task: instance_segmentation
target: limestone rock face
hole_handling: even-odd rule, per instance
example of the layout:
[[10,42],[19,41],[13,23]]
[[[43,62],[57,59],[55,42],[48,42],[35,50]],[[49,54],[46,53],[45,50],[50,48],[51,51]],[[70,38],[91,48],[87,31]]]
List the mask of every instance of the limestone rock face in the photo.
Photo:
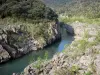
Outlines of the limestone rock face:
[[[29,53],[28,52],[44,48],[46,46],[49,44],[51,44],[56,41],[56,40],[61,38],[59,29],[59,25],[58,25],[54,22],[52,23],[47,23],[51,25],[48,25],[48,29],[46,29],[44,30],[48,32],[48,33],[47,34],[49,35],[45,35],[46,37],[41,37],[41,36],[37,34],[37,35],[39,39],[35,38],[34,37],[36,36],[31,36],[32,34],[25,29],[27,27],[23,25],[11,25],[5,26],[0,29],[0,46],[1,44],[2,48],[6,49],[4,51],[8,53],[8,55],[9,55],[13,58],[17,58],[24,55],[25,54]],[[36,32],[31,32],[34,33]],[[47,31],[51,31],[49,32]],[[40,33],[39,31],[38,33]],[[41,34],[43,35],[45,34]],[[46,38],[46,40],[44,39]],[[42,42],[41,40],[42,38]]]
[[0,44],[0,63],[5,62],[10,59],[10,56],[8,52],[4,49],[3,48]]

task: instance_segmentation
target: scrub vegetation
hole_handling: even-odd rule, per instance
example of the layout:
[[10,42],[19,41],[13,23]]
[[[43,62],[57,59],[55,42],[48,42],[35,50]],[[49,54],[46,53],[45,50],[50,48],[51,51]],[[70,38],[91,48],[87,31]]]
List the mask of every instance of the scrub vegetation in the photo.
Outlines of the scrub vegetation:
[[20,19],[20,18],[24,20],[30,19],[35,20],[46,19],[44,18],[51,20],[55,20],[57,16],[51,9],[45,6],[45,4],[38,0],[0,0],[0,17],[2,18],[11,17]]

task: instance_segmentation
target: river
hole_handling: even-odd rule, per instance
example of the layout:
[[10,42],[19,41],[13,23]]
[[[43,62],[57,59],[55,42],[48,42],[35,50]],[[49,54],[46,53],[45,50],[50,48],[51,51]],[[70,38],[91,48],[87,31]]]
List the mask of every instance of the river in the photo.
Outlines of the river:
[[46,51],[48,53],[48,57],[49,59],[52,58],[55,53],[60,52],[63,50],[64,50],[64,46],[67,45],[67,46],[71,44],[71,43],[74,39],[73,36],[67,34],[65,29],[62,29],[61,31],[62,37],[61,41],[59,41],[41,50],[35,51],[28,54],[20,58],[13,60],[8,61],[7,63],[1,64],[0,65],[0,75],[12,75],[12,73],[18,73],[22,72],[25,67],[30,64],[33,60],[37,60],[38,56],[39,57],[43,58],[45,54]]

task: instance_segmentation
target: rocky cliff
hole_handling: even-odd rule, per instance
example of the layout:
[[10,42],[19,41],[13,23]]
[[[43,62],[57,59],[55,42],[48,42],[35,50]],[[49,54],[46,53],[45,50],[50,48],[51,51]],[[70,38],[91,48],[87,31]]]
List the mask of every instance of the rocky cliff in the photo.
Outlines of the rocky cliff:
[[8,0],[0,0],[0,63],[7,61],[10,59],[12,59],[20,57],[31,51],[32,51],[44,48],[46,46],[49,44],[50,44],[60,38],[59,26],[57,22],[57,15],[51,8],[47,7],[44,3],[39,0],[12,0],[14,1]]
[[[17,58],[24,55],[29,52],[32,51],[44,48],[46,46],[49,44],[51,44],[55,41],[59,39],[60,39],[59,25],[57,24],[55,23],[57,22],[49,22],[44,26],[47,26],[47,29],[43,28],[45,29],[43,32],[35,30],[35,29],[39,28],[38,27],[32,30],[29,26],[31,27],[33,26],[28,25],[30,26],[21,25],[14,25],[2,26],[2,28],[0,30],[0,63],[7,61],[11,58]],[[29,31],[30,30],[29,32],[27,28],[29,28]],[[37,33],[34,32],[37,31]],[[43,29],[42,27],[41,29]],[[44,35],[45,34],[47,35]]]
[[42,62],[39,67],[36,67],[37,63],[38,61],[34,63],[31,64],[25,68],[23,73],[20,75],[99,75],[100,73],[100,32],[99,34],[100,30],[100,26],[98,25],[93,25],[82,23],[76,22],[78,23],[72,23],[71,26],[73,27],[75,35],[75,41],[73,41],[71,45],[67,48],[66,48],[64,52],[56,54],[51,60]]

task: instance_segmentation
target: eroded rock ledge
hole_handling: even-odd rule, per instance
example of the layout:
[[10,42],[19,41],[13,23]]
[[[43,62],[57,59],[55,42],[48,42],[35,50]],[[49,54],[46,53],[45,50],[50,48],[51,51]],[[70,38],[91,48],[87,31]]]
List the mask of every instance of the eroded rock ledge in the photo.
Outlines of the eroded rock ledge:
[[99,39],[100,35],[98,32],[100,32],[100,26],[98,25],[88,25],[84,23],[78,23],[80,22],[76,23],[74,23],[70,25],[74,28],[75,36],[76,34],[75,38],[76,38],[70,46],[66,49],[65,50],[65,51],[59,54],[54,55],[54,56],[51,60],[47,61],[45,61],[41,63],[39,68],[34,67],[35,64],[36,66],[36,62],[31,64],[25,68],[23,73],[19,75],[99,75],[100,73],[100,37]]
[[[24,29],[28,27],[24,25],[14,25],[2,26],[1,24],[0,28],[1,26],[0,31],[0,63],[6,62],[7,61],[12,58],[14,58],[14,59],[24,55],[31,51],[32,51],[44,48],[46,46],[49,44],[51,44],[55,41],[61,38],[59,30],[59,26],[60,25],[56,24],[56,22],[49,22],[47,26],[47,29],[45,29],[46,34],[47,35],[45,36],[49,38],[39,37],[41,36],[40,35],[36,36],[40,38],[34,38],[36,37],[31,35],[33,34],[29,34],[31,33],[26,30],[28,29]],[[31,26],[30,30],[32,28]],[[33,33],[35,32],[30,32]]]

